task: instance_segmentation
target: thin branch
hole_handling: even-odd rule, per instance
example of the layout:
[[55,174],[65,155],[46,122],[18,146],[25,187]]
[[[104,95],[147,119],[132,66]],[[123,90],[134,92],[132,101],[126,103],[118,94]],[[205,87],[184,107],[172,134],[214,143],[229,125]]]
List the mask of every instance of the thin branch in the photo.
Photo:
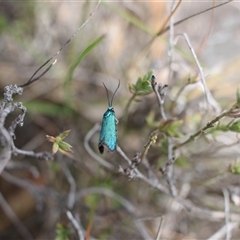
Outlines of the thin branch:
[[30,164],[24,162],[16,161],[11,161],[7,164],[6,169],[10,170],[13,169],[23,169],[28,171],[36,178],[37,178],[41,175],[40,174],[37,168],[34,166]]
[[23,106],[21,102],[17,103],[14,103],[18,106],[16,107],[22,111],[22,115],[21,113],[14,121],[12,121],[11,125],[8,130],[13,139],[15,139],[15,130],[18,125],[22,127],[24,123],[24,118],[26,114],[27,110],[25,106]]
[[64,161],[60,161],[61,166],[64,173],[70,185],[70,192],[69,190],[67,205],[68,209],[72,209],[74,205],[76,198],[76,184],[75,180],[72,175],[69,169],[65,163]]
[[12,96],[15,94],[22,95],[23,91],[23,88],[19,87],[16,85],[9,85],[4,88],[4,97],[0,104],[0,113],[1,113],[8,103],[12,102],[13,100]]
[[[89,16],[87,19],[75,32],[62,46],[57,52],[42,65],[38,68],[27,82],[19,86],[21,87],[25,87],[29,85],[38,80],[48,72],[57,61],[57,58],[60,53],[68,43],[70,43],[72,40],[79,32],[90,20],[96,11],[101,2],[101,0],[99,0],[95,8],[92,13],[91,12]],[[41,69],[47,65],[48,63],[52,61],[53,59],[53,63],[50,64],[43,72],[38,75],[37,75]]]
[[229,110],[225,111],[219,115],[209,122],[203,127],[198,131],[195,133],[189,136],[189,138],[183,142],[175,145],[173,148],[174,150],[179,148],[193,141],[202,134],[208,129],[214,127],[215,123],[219,122],[218,121],[226,116],[228,116],[235,108],[236,110],[236,105],[233,105]]
[[[226,225],[224,225],[224,226],[211,236],[206,240],[210,240],[223,239],[226,234]],[[230,231],[235,230],[233,229],[239,228],[240,225],[239,222],[231,222],[228,227]]]
[[173,155],[173,141],[172,137],[168,137],[168,159],[166,164],[166,168],[165,170],[167,178],[167,181],[169,185],[171,195],[175,198],[177,195],[178,194],[177,191],[176,187],[174,183],[173,174],[174,168],[173,170],[173,165],[175,161],[175,157]]
[[93,128],[87,133],[84,139],[84,146],[86,150],[92,158],[96,160],[99,163],[105,167],[111,170],[114,170],[115,168],[115,166],[110,163],[109,163],[102,158],[93,151],[89,144],[90,139],[91,139],[96,132],[100,131],[100,126],[99,124],[95,124]]
[[19,149],[16,147],[15,146],[13,142],[12,143],[12,150],[13,154],[19,154],[32,157],[37,158],[39,160],[43,160],[48,161],[53,159],[53,157],[51,153],[47,152],[40,152],[36,153],[33,151],[23,150]]
[[8,131],[3,127],[1,127],[0,130],[1,134],[4,138],[5,144],[3,149],[2,150],[0,157],[0,174],[1,174],[8,163],[10,161],[12,153],[11,151],[12,139]]
[[180,6],[182,2],[182,0],[179,0],[176,6],[175,7],[174,9],[173,7],[173,3],[171,8],[171,12],[170,14],[164,22],[162,26],[158,32],[155,37],[157,37],[159,32],[160,34],[165,28],[165,27],[170,20],[171,22],[171,20],[173,17],[175,13]]
[[[173,150],[174,152],[173,146],[173,142],[172,137],[169,136],[167,137],[168,141],[168,159],[166,165],[166,167],[164,171],[161,171],[165,174],[166,172],[166,178],[169,185],[171,195],[174,197],[177,196],[177,192],[176,188],[174,184],[173,177],[173,169],[174,157]],[[165,87],[166,89],[166,85],[162,86],[160,83],[157,90],[157,83],[155,80],[155,76],[152,76],[151,82],[152,88],[157,98],[159,107],[159,111],[163,120],[167,121],[167,118],[164,109],[164,105],[163,107],[165,94],[163,91]]]
[[165,193],[165,194],[169,194],[169,192],[167,188],[163,185],[161,184],[157,178],[151,179],[148,178],[139,171],[135,165],[132,169],[132,162],[126,155],[118,145],[116,151],[122,156],[125,161],[127,161],[130,166],[129,170],[132,172],[131,175],[142,180],[150,185],[155,188]]
[[164,216],[160,218],[160,221],[158,230],[156,238],[156,240],[160,240],[161,236],[164,223]]
[[[168,86],[166,85],[162,86],[160,83],[159,86],[157,84],[156,79],[154,75],[152,75],[151,81],[151,85],[154,92],[157,98],[159,107],[159,111],[161,115],[161,116],[165,121],[167,118],[165,114],[163,106],[164,102],[164,99],[162,95],[161,97],[161,91],[166,87]],[[158,87],[157,89],[157,85],[158,86]]]
[[229,227],[229,210],[230,212],[229,203],[229,193],[227,189],[225,188],[223,188],[224,201],[225,205],[225,217],[226,233],[226,238],[224,239],[229,240],[231,239],[231,231]]
[[192,46],[187,34],[185,33],[180,33],[182,34],[177,34],[176,37],[182,35],[184,38],[190,50],[198,68],[204,92],[206,99],[207,104],[212,106],[216,113],[219,113],[221,109],[219,105],[212,95],[208,88],[207,87],[206,83],[205,78],[202,67],[201,66],[196,55],[193,47]]
[[78,235],[79,240],[84,240],[84,234],[82,228],[76,218],[75,219],[71,211],[66,211],[66,214],[68,218],[74,227]]
[[0,204],[2,208],[2,209],[6,215],[11,221],[14,225],[18,232],[19,232],[23,239],[27,239],[29,240],[33,239],[33,237],[30,233],[26,227],[19,219],[7,202],[3,196],[1,192],[0,193]]
[[[222,6],[231,2],[235,0],[227,0],[227,1],[214,6],[199,12],[189,16],[181,20],[178,20],[180,21],[174,23],[174,26],[176,26],[194,17],[202,14],[209,11]],[[159,36],[163,34],[168,31],[169,31],[170,27],[169,25],[168,27],[167,27],[161,31],[160,31],[155,35],[158,36]]]

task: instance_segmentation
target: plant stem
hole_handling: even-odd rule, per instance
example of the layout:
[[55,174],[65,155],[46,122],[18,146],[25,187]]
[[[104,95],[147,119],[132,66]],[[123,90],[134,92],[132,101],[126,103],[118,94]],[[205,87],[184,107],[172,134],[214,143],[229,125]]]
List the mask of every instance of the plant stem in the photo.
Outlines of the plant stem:
[[236,108],[236,104],[234,104],[230,109],[230,110],[224,112],[213,119],[212,121],[208,122],[205,126],[195,133],[191,135],[188,139],[181,143],[179,143],[173,146],[174,151],[175,150],[189,143],[190,142],[194,141],[197,137],[203,133],[208,129],[213,127],[215,123],[219,121],[221,119],[226,116],[230,113]]

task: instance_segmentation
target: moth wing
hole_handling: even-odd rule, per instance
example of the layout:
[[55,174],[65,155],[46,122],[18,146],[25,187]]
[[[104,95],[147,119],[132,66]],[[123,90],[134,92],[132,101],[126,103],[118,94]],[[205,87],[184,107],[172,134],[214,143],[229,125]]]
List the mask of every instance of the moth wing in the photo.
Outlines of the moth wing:
[[104,146],[105,146],[109,149],[107,150],[113,151],[116,149],[117,141],[117,136],[116,121],[115,114],[113,110],[107,110],[103,117],[101,130],[100,134],[98,147],[101,154],[102,153],[104,152]]

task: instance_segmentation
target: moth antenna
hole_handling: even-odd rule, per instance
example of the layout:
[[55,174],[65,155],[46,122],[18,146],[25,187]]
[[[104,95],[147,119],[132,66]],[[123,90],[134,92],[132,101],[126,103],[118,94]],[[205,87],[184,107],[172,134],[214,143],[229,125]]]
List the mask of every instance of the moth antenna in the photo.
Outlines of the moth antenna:
[[[57,58],[60,53],[66,45],[72,41],[72,40],[85,25],[87,24],[94,14],[101,2],[101,0],[99,0],[98,3],[92,13],[91,12],[89,16],[87,19],[74,33],[62,46],[56,53],[43,64],[37,69],[28,81],[24,84],[20,85],[20,87],[25,87],[29,85],[38,80],[48,72],[57,61]],[[53,62],[41,73],[38,75],[37,75],[41,69],[45,66],[51,61],[54,59],[52,58],[55,58]]]
[[111,106],[112,106],[113,100],[116,93],[120,86],[120,79],[117,87],[112,96],[111,102]]
[[103,82],[102,82],[106,91],[108,102],[109,107],[113,106],[111,105],[110,104],[109,93],[107,88]]

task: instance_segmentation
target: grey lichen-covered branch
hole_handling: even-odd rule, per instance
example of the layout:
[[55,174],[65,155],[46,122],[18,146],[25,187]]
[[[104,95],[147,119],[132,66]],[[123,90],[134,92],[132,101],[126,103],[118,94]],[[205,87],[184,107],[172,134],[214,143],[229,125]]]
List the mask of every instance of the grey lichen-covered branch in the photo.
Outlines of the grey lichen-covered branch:
[[[13,139],[16,139],[15,132],[17,126],[22,127],[24,123],[24,119],[27,109],[23,106],[21,102],[13,102],[13,95],[17,94],[20,95],[23,93],[23,88],[16,85],[9,85],[4,88],[3,99],[0,104],[0,143],[2,150],[0,157],[0,175],[10,160],[13,154],[18,155],[18,154],[35,157],[35,158],[40,159],[48,160],[52,159],[52,155],[50,153],[46,152],[34,153],[36,152],[22,150],[15,147]],[[5,121],[8,115],[18,109],[22,111],[15,120],[13,120],[8,129],[5,126]]]

